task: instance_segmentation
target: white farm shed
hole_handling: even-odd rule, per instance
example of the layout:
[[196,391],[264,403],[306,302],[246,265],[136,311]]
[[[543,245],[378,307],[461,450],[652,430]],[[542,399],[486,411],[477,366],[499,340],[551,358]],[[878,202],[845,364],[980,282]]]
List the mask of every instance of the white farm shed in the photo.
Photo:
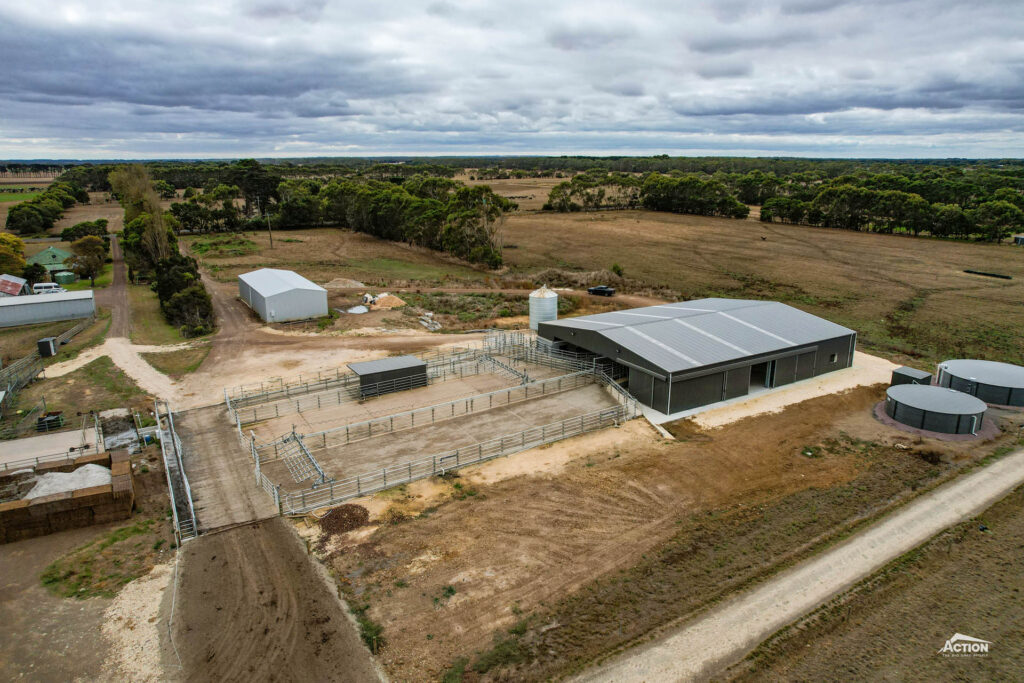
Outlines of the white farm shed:
[[245,302],[266,322],[279,322],[309,319],[327,315],[327,290],[292,271],[276,269],[265,268],[239,275],[239,296]]
[[87,318],[95,315],[95,302],[92,290],[76,291],[47,294],[27,295],[0,298],[0,328],[48,322]]

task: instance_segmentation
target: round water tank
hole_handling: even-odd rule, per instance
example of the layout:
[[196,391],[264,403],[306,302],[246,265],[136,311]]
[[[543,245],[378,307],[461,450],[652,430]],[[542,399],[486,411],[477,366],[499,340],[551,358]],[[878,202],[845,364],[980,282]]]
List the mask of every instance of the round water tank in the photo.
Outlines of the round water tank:
[[885,413],[895,420],[908,426],[929,431],[954,434],[972,434],[981,428],[987,406],[983,401],[956,390],[930,385],[905,384],[892,386],[887,390]]
[[941,386],[951,388],[971,395],[991,404],[1014,406],[1024,406],[1024,367],[1001,362],[967,359],[957,359],[939,363],[937,383]]
[[544,285],[540,289],[536,290],[529,295],[529,324],[531,330],[537,331],[539,323],[549,321],[556,320],[558,312],[558,294]]

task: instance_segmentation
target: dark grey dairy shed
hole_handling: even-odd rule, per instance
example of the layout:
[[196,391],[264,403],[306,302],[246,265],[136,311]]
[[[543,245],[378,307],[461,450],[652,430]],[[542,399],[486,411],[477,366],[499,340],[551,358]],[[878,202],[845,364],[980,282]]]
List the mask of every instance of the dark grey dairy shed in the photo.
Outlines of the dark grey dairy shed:
[[414,356],[406,355],[370,361],[349,363],[348,368],[360,378],[360,394],[362,398],[423,386],[428,383],[426,362]]
[[852,330],[778,302],[709,298],[544,322],[539,325],[538,336],[565,350],[588,352],[621,365],[620,374],[628,376],[628,391],[640,402],[660,412],[670,414],[802,380],[852,365],[857,334]]

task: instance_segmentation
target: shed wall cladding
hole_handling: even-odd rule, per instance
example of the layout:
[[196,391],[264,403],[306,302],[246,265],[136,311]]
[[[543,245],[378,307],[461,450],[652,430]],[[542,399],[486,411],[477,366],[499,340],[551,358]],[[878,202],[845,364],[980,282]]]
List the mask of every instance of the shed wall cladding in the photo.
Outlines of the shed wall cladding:
[[282,322],[309,319],[327,315],[327,291],[294,272],[274,269],[262,269],[239,276],[239,296],[264,320],[270,322]]
[[[60,294],[25,295],[17,297],[5,297],[0,308],[0,327],[11,327],[36,323],[61,321],[87,318],[95,315],[95,303],[91,291]],[[67,294],[76,295],[69,298]]]
[[752,365],[768,362],[773,363],[772,388],[851,366],[857,333],[776,302],[709,299],[587,316],[539,324],[538,335],[611,359],[629,368],[628,391],[642,403],[664,413],[673,413],[749,394]]

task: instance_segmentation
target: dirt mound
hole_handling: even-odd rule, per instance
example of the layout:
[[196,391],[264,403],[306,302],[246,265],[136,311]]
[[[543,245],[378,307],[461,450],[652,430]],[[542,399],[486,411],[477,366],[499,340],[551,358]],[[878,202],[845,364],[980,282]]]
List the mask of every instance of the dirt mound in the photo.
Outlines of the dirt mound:
[[601,270],[585,272],[576,272],[553,268],[549,268],[539,272],[532,276],[534,282],[540,284],[546,284],[553,287],[565,287],[584,288],[603,284],[614,285],[620,285],[625,282],[623,278],[608,270]]
[[407,305],[405,301],[396,296],[388,294],[378,297],[374,303],[370,305],[370,310],[389,310],[395,308],[402,307]]
[[358,288],[364,288],[366,285],[356,280],[345,278],[336,278],[323,285],[326,289]]
[[329,536],[348,532],[365,525],[369,523],[369,510],[359,505],[345,504],[331,510],[318,520],[322,531]]

